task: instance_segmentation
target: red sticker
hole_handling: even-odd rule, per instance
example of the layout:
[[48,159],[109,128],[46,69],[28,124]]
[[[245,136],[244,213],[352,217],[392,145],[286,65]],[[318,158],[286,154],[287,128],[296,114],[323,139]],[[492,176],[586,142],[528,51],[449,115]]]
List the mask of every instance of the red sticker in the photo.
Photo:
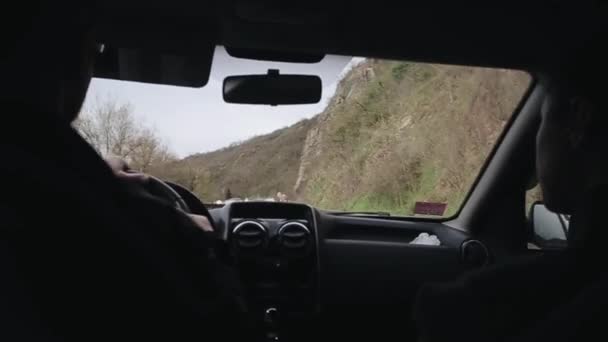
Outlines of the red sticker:
[[446,203],[421,202],[420,202],[415,202],[414,215],[426,215],[443,216],[444,213],[447,207]]

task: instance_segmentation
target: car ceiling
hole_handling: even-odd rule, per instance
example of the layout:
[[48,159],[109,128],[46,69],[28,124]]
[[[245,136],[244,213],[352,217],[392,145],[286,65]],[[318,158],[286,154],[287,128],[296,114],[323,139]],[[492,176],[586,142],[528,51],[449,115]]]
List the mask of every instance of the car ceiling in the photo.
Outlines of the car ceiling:
[[189,49],[204,43],[234,47],[299,52],[308,52],[405,59],[418,61],[517,68],[541,71],[559,69],[583,59],[605,35],[608,5],[599,1],[549,1],[529,3],[517,1],[495,3],[458,1],[401,2],[397,4],[371,2],[356,4],[344,1],[303,1],[286,4],[282,1],[206,1],[180,0],[165,1],[149,0],[109,0],[104,2],[98,10],[100,38],[108,42],[137,47],[156,44],[160,41],[169,41]]

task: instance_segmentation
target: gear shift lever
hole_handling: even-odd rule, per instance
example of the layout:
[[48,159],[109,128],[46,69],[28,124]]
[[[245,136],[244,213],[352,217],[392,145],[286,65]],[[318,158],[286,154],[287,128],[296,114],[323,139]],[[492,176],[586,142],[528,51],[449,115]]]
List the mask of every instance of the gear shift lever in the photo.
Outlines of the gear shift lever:
[[267,332],[266,336],[268,342],[276,342],[280,341],[278,331],[278,319],[279,313],[277,308],[273,307],[270,307],[265,310],[264,317],[264,322],[267,328]]

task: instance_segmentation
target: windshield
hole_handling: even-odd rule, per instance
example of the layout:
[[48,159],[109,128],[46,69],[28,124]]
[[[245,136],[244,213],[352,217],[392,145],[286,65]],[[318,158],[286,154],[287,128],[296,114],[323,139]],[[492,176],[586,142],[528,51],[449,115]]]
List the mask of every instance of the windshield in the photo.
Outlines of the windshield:
[[[303,202],[322,209],[401,215],[449,216],[458,210],[492,148],[529,85],[530,77],[527,72],[335,56],[327,56],[317,64],[294,64],[245,60],[231,57],[221,47],[216,49],[210,80],[205,87],[198,89],[99,79],[93,79],[83,110],[75,125],[84,137],[103,155],[119,156],[128,161],[132,168],[184,185],[206,203],[222,204],[226,201],[257,200]],[[222,100],[222,81],[227,75],[264,74],[269,69],[279,69],[283,73],[320,75],[323,86],[322,101],[313,105],[272,106],[228,104]]]

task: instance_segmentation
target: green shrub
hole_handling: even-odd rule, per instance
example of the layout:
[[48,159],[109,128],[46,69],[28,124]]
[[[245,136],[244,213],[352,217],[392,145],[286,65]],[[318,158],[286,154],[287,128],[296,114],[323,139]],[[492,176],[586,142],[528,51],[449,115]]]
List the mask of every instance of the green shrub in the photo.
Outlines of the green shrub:
[[411,65],[410,63],[404,62],[399,62],[391,68],[391,72],[393,77],[396,81],[401,81],[404,77]]

